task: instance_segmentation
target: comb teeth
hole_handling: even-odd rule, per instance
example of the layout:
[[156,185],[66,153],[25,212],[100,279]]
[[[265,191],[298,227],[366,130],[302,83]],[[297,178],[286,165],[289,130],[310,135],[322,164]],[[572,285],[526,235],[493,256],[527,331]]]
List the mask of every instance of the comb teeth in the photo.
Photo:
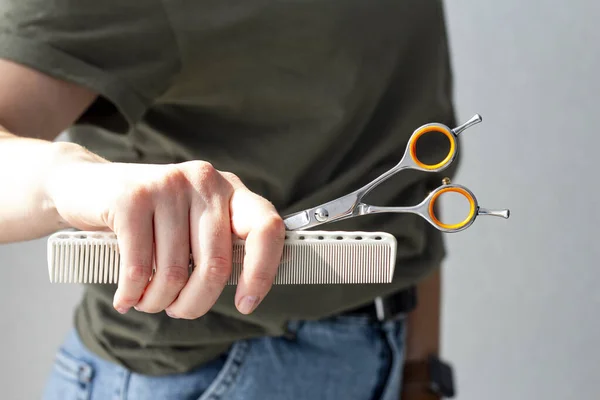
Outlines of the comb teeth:
[[[302,233],[294,232],[288,232],[283,251],[282,260],[273,284],[347,284],[370,283],[390,283],[393,276],[393,267],[395,263],[396,242],[394,237],[388,234],[378,233],[307,231]],[[244,251],[244,241],[235,241],[234,245],[233,262],[233,271],[228,284],[233,285],[237,284],[242,271],[242,266]]]
[[48,266],[50,282],[55,283],[73,283],[98,284],[117,283],[119,274],[120,258],[116,236],[110,233],[92,232],[66,232],[52,235],[48,241]]
[[[388,283],[392,281],[396,254],[396,240],[391,234],[380,232],[367,232],[293,231],[287,233],[281,261],[273,284],[351,284]],[[121,259],[119,254],[117,238],[113,233],[95,232],[60,232],[49,237],[48,244],[48,266],[50,282],[57,283],[113,284],[118,283]],[[245,241],[234,238],[232,273],[227,285],[237,285],[241,276],[245,249]]]

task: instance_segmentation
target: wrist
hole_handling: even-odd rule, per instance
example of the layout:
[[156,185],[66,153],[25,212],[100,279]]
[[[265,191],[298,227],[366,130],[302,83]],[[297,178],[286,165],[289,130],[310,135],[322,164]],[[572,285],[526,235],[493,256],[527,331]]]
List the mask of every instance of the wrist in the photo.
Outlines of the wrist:
[[86,182],[82,182],[81,178],[86,176],[80,172],[85,169],[85,165],[107,163],[108,161],[89,151],[82,146],[74,143],[66,142],[52,142],[50,145],[50,153],[47,172],[43,184],[43,206],[51,217],[57,230],[62,229],[73,228],[65,211],[66,205],[70,203],[69,198],[73,198],[82,186],[86,185]]

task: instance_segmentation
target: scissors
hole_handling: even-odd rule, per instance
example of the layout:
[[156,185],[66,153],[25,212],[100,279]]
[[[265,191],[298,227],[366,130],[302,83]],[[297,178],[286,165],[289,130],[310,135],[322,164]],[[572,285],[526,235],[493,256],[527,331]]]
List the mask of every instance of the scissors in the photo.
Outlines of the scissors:
[[[409,139],[407,147],[403,156],[399,163],[367,184],[353,192],[318,206],[285,216],[284,221],[287,230],[303,230],[324,224],[359,216],[380,213],[411,213],[419,215],[436,228],[443,232],[459,232],[469,227],[479,215],[497,216],[508,219],[510,214],[509,209],[495,210],[481,208],[474,194],[466,187],[451,183],[448,178],[444,178],[442,185],[434,190],[418,205],[403,207],[383,207],[366,204],[362,202],[363,198],[376,187],[392,176],[405,169],[411,169],[428,172],[440,172],[447,168],[454,160],[458,152],[458,135],[472,126],[482,121],[481,115],[477,114],[465,123],[453,129],[445,125],[437,123],[432,123],[424,125],[415,130]],[[461,195],[466,198],[469,203],[469,211],[465,219],[455,224],[445,224],[438,219],[435,214],[435,204],[442,194],[453,192]],[[435,164],[427,164],[418,159],[416,149],[417,143],[426,133],[437,132],[446,136],[450,144],[448,153],[443,160]]]

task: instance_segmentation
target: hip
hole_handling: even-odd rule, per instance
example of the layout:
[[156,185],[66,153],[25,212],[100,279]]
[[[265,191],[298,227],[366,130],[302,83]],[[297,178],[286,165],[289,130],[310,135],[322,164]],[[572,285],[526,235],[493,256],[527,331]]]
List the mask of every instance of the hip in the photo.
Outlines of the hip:
[[44,394],[43,400],[100,399],[195,399],[199,400],[308,399],[314,400],[335,398],[397,400],[400,396],[405,337],[405,318],[401,317],[390,321],[379,322],[359,315],[344,315],[316,321],[291,321],[287,327],[287,334],[280,336],[266,336],[236,341],[226,352],[189,372],[156,376],[140,374],[99,357],[85,347],[74,329],[68,336],[58,351]]

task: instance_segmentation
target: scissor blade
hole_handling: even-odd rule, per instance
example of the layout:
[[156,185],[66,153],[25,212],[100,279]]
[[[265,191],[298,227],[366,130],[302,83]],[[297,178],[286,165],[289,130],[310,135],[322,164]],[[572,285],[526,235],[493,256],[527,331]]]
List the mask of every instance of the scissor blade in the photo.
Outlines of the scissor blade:
[[306,229],[352,217],[358,203],[358,198],[356,193],[352,193],[316,207],[293,214],[284,217],[284,223],[287,230],[297,230]]
[[302,228],[306,227],[310,224],[310,220],[309,216],[308,211],[304,211],[285,217],[284,222],[286,229],[290,231],[302,229]]

